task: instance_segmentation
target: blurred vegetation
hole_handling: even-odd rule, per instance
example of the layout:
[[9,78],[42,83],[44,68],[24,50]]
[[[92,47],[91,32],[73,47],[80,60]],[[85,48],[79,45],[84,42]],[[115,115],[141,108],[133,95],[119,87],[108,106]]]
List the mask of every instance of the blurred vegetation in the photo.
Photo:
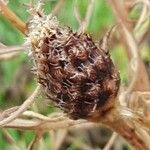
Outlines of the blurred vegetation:
[[[34,89],[36,84],[35,83],[33,75],[30,71],[32,67],[32,62],[28,56],[27,51],[10,60],[4,61],[0,61],[0,109],[4,109],[13,106],[21,104],[29,95]],[[106,30],[114,24],[114,19],[111,11],[105,0],[95,0],[95,3],[92,16],[87,32],[92,35],[95,40],[99,40],[104,34]],[[0,42],[9,45],[18,45],[24,43],[25,39],[23,35],[16,29],[4,18],[0,15]],[[60,11],[58,15],[58,18],[61,24],[70,26],[75,32],[78,28],[78,24],[73,12],[74,8],[75,2],[74,0],[66,0],[64,6]],[[126,85],[127,75],[127,59],[125,55],[124,50],[122,46],[118,44],[119,45],[113,45],[112,50],[111,48],[111,53],[113,60],[119,69],[120,71],[122,82]],[[9,0],[8,6],[20,17],[23,21],[28,22],[29,18],[28,8],[27,4],[29,4],[29,0],[20,0],[22,1],[14,0]],[[24,132],[16,131],[12,129],[8,129],[9,132],[24,150],[26,146],[31,141],[34,135],[32,132]],[[38,106],[38,111],[44,114],[50,112],[54,110],[52,107],[48,106],[47,109],[41,103],[42,101],[42,97],[37,100],[37,106],[32,109],[37,109]],[[87,0],[77,0],[77,4],[82,17],[85,15],[87,7]],[[45,1],[44,10],[47,15],[57,3],[57,0]],[[11,149],[5,139],[4,136],[0,129],[0,149],[6,150]],[[49,136],[45,136],[47,150],[50,149],[50,140],[51,140]],[[27,65],[28,69],[28,73],[19,76],[22,68],[24,69]],[[76,145],[72,144],[67,150],[77,150]],[[144,52],[143,56],[147,58],[147,53]],[[19,88],[21,83],[22,89]],[[17,91],[12,88],[16,87]],[[25,81],[21,81],[23,77]],[[137,15],[134,12],[133,15]],[[15,79],[18,82],[14,82]]]

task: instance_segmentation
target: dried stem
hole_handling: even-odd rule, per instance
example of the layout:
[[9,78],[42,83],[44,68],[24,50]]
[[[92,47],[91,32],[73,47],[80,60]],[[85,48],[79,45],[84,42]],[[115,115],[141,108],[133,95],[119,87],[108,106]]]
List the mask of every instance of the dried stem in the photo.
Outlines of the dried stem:
[[[137,123],[134,122],[134,119],[129,117],[125,118],[121,116],[118,116],[118,112],[119,113],[117,109],[113,109],[111,113],[108,114],[107,119],[102,122],[107,125],[122,136],[137,150],[146,150],[150,149],[150,144],[146,141],[149,141],[150,139],[150,138],[146,132],[144,130],[144,129],[137,127]],[[140,131],[144,132],[145,134],[141,135],[139,131],[140,128]],[[131,112],[127,112],[125,113],[129,113],[133,114]]]
[[2,130],[4,137],[14,150],[20,150],[22,149],[18,146],[13,138],[6,129],[2,129]]
[[[133,64],[132,69],[134,73],[134,76],[130,84],[127,92],[129,93],[133,90],[141,90],[141,91],[145,90],[149,90],[150,88],[150,81],[149,81],[147,73],[144,65],[142,61],[138,52],[139,52],[135,39],[131,33],[127,20],[127,16],[125,10],[119,1],[113,0],[108,0],[108,1],[110,4],[114,13],[119,26],[121,36],[125,38],[124,39],[125,43],[128,48],[128,51],[132,59],[131,60],[132,66]],[[143,85],[141,88],[141,84]]]
[[59,129],[59,130],[55,132],[56,131],[50,131],[50,133],[52,140],[51,139],[52,143],[51,141],[51,146],[53,150],[59,150],[67,134],[67,129]]
[[59,0],[55,7],[54,8],[51,13],[54,15],[52,16],[57,16],[60,11],[60,8],[61,10],[64,5],[65,1],[66,0]]
[[23,50],[28,48],[29,47],[25,45],[15,46],[8,46],[8,47],[4,45],[2,47],[0,43],[0,55],[8,54],[9,52],[9,54],[12,53],[21,52],[22,51],[23,53]]
[[38,143],[39,145],[39,142],[42,137],[42,133],[41,132],[37,132],[37,133],[35,137],[29,146],[27,150],[34,150],[37,145]]
[[114,143],[114,142],[116,139],[118,135],[117,133],[113,132],[113,133],[109,140],[103,149],[104,150],[110,150],[110,149]]
[[17,17],[7,6],[4,2],[3,0],[0,0],[0,11],[2,15],[6,18],[19,30],[24,34],[25,34],[27,29],[26,28],[26,24]]
[[80,16],[78,8],[75,4],[74,6],[74,14],[78,22],[79,26],[81,26],[82,22],[81,16]]
[[[149,24],[147,28],[139,37],[138,40],[138,45],[140,46],[148,39],[150,39],[149,37],[150,35]],[[150,19],[149,22],[150,24]]]
[[[27,111],[23,112],[22,116],[30,117],[31,118],[35,118],[41,120],[49,120],[50,122],[50,118],[41,114],[31,111]],[[53,118],[52,121],[54,121],[58,120],[58,118]],[[59,120],[60,120],[60,119],[59,118]]]
[[15,128],[21,130],[31,130],[35,131],[42,130],[44,132],[56,129],[60,129],[67,128],[80,124],[82,124],[88,121],[80,120],[76,120],[78,121],[71,120],[67,118],[64,118],[64,120],[60,121],[59,120],[55,122],[53,122],[51,118],[48,122],[48,120],[38,120],[32,119],[34,120],[20,119],[16,119],[9,123],[4,126],[4,127],[9,128]]
[[[135,31],[136,31],[140,28],[138,27],[142,27],[141,26],[150,16],[150,11],[149,13],[150,10],[146,4],[143,4],[143,6],[142,10],[141,15],[135,27]],[[150,3],[149,4],[150,6]]]
[[76,7],[75,5],[74,11],[75,15],[80,26],[78,30],[81,32],[84,32],[87,28],[89,24],[93,11],[94,7],[94,0],[88,0],[89,2],[86,14],[84,19],[82,21],[81,19],[81,15],[80,17],[79,12]]
[[109,53],[110,46],[109,45],[111,41],[112,37],[112,35],[116,29],[117,26],[116,25],[114,26],[109,29],[108,30],[103,37],[101,41],[100,39],[99,46],[100,48],[107,53],[108,51]]
[[57,135],[56,133],[56,137],[55,146],[56,150],[59,150],[63,142],[64,141],[67,134],[67,130],[65,129],[61,130],[58,130]]
[[[144,130],[145,127],[150,127],[148,126],[143,126],[145,123],[141,121],[142,116],[139,118],[135,116],[135,113],[131,111],[120,106],[117,106],[119,107],[113,109],[104,117],[99,121],[108,126],[121,135],[133,146],[137,149],[137,150],[142,148],[143,150],[147,150],[150,146],[147,141],[146,138],[148,139],[150,138]],[[32,130],[44,132],[51,130],[63,128],[72,128],[76,127],[76,124],[78,127],[83,126],[85,129],[86,123],[88,127],[88,123],[86,121],[80,120],[74,121],[64,117],[64,119],[60,120],[61,119],[56,119],[56,121],[52,120],[55,118],[49,118],[49,120],[46,118],[42,117],[38,117],[37,119],[40,118],[39,120],[31,119],[33,120],[19,119],[13,120],[13,121],[5,125],[6,129],[7,127],[16,128],[22,130]],[[91,126],[91,123],[89,123],[89,126]],[[140,125],[141,127],[139,128],[138,126]],[[120,108],[120,110],[116,109],[119,108]],[[38,114],[34,115],[37,116],[37,115]],[[143,135],[140,134],[143,133]]]
[[[16,49],[11,50],[13,49],[10,50],[7,46],[3,45],[5,44],[0,43],[0,60],[7,60],[12,58],[18,55],[19,53],[19,51],[16,51]],[[11,51],[7,52],[9,51],[5,52],[6,48],[8,51],[8,49]]]
[[16,112],[11,113],[9,117],[5,118],[4,119],[0,121],[0,127],[5,125],[6,124],[10,123],[12,121],[16,118],[18,117],[25,111],[29,108],[34,101],[35,98],[39,92],[40,88],[40,86],[38,86],[31,96],[17,109],[19,110],[14,111]]

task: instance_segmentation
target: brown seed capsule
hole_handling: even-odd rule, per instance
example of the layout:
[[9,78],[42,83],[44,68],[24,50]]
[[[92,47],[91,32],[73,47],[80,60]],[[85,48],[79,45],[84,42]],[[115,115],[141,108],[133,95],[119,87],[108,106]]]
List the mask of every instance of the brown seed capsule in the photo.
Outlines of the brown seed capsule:
[[73,32],[70,28],[62,27],[60,26],[55,18],[50,16],[36,16],[31,22],[29,26],[29,36],[32,41],[36,41],[32,45],[32,52],[37,70],[37,74],[38,82],[41,84],[46,95],[55,102],[57,106],[64,110],[72,119],[81,119],[96,120],[97,118],[102,116],[114,106],[115,102],[114,100],[117,94],[119,86],[119,75],[112,62],[110,57],[108,53],[103,50],[95,45],[90,36],[84,33]]

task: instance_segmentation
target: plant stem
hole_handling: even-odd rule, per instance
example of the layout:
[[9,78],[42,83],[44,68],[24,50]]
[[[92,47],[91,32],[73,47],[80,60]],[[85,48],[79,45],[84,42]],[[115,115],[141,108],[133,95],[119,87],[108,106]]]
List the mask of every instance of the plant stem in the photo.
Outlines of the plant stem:
[[[112,129],[124,138],[137,150],[146,150],[150,149],[150,144],[146,141],[149,141],[150,140],[146,138],[148,138],[145,131],[144,131],[141,126],[140,129],[135,122],[133,122],[135,121],[130,119],[132,118],[125,118],[119,115],[119,113],[117,109],[115,107],[108,115],[103,122],[106,125]],[[139,129],[141,130],[138,130]],[[144,134],[141,134],[142,133]]]
[[27,27],[26,29],[26,24],[17,17],[7,6],[4,2],[3,0],[0,0],[0,11],[2,15],[6,18],[20,31],[24,34],[26,33]]

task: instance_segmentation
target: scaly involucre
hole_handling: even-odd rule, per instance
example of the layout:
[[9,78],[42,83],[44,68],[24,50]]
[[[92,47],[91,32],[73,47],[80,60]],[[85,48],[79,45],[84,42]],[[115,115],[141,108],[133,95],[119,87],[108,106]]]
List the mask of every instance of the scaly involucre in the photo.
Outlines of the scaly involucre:
[[119,75],[113,64],[108,51],[107,53],[98,46],[93,42],[90,36],[84,33],[74,32],[68,27],[64,27],[60,26],[56,18],[51,16],[44,16],[36,15],[30,22],[28,27],[29,29],[29,38],[32,45],[32,53],[34,60],[36,68],[36,72],[38,81],[42,86],[44,91],[48,98],[55,102],[55,104],[71,117],[73,119],[82,119],[95,120],[101,117],[115,106],[115,98],[117,94],[119,86]]

